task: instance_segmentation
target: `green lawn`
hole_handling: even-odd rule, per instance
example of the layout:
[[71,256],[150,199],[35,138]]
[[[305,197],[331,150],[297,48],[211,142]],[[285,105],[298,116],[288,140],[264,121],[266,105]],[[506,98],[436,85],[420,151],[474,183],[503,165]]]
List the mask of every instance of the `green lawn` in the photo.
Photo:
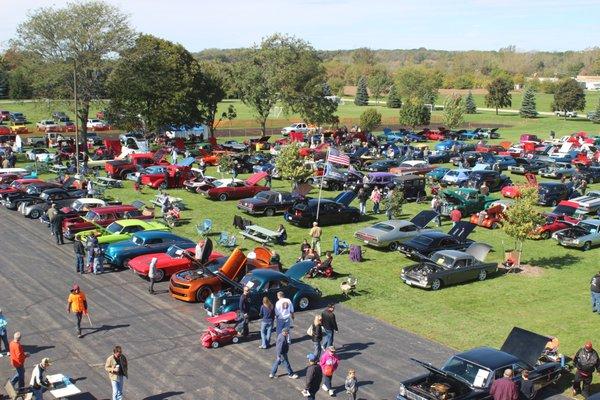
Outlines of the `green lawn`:
[[[552,111],[551,105],[553,101],[553,94],[537,93],[536,96],[536,105],[538,111],[548,112]],[[584,111],[579,113],[584,116],[587,112],[596,110],[600,96],[600,91],[586,91],[586,106]],[[523,92],[512,92],[512,104],[511,109],[518,109],[521,107]],[[478,107],[486,107],[485,102],[485,95],[481,94],[472,94]]]

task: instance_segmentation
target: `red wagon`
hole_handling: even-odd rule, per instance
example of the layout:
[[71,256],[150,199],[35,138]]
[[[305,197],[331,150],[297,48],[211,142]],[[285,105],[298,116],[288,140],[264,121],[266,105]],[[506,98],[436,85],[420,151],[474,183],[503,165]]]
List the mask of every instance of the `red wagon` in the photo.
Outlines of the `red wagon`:
[[[234,311],[226,313],[217,316],[205,318],[212,325],[206,328],[201,337],[201,343],[204,348],[217,348],[222,345],[230,343],[237,343],[239,340],[238,333],[233,325],[235,325],[238,321],[238,313]],[[230,327],[226,325],[230,323]]]

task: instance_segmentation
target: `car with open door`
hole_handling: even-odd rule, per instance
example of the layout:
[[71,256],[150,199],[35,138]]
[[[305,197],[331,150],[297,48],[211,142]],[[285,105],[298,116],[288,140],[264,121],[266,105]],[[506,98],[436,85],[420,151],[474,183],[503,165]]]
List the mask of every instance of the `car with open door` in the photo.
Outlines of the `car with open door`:
[[253,174],[244,181],[240,182],[233,180],[228,181],[224,180],[226,184],[216,187],[215,184],[217,181],[213,182],[212,187],[210,187],[205,190],[198,190],[203,195],[214,200],[224,201],[232,199],[239,199],[251,197],[260,192],[270,190],[269,186],[265,186],[258,184],[269,174],[266,172],[259,172]]
[[360,211],[355,207],[348,206],[357,195],[355,191],[344,191],[332,199],[320,199],[306,198],[301,200],[297,200],[284,215],[285,220],[294,225],[305,227],[310,227],[315,220],[322,226],[349,223],[354,223],[360,221]]
[[419,259],[423,256],[428,256],[437,251],[444,250],[458,250],[462,251],[469,247],[473,241],[467,238],[477,225],[464,221],[459,221],[446,233],[435,231],[425,232],[406,241],[399,246],[399,251],[408,257],[414,259]]

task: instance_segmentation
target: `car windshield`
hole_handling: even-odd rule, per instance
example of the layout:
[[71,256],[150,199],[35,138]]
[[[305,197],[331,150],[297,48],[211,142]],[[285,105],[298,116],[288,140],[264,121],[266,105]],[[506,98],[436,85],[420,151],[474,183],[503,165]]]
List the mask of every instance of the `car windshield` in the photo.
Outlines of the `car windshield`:
[[413,241],[418,244],[425,246],[428,246],[433,243],[434,240],[432,238],[425,236],[418,236],[414,238],[413,237]]
[[446,269],[451,268],[454,263],[454,259],[451,257],[439,253],[435,253],[431,258],[433,262],[437,265],[442,267]]
[[228,183],[232,182],[228,180],[227,181],[221,180],[217,180],[213,182],[214,187],[219,187],[227,185],[227,183]]
[[93,211],[88,211],[85,216],[84,218],[87,220],[91,220],[94,221],[98,219],[98,215]]
[[595,225],[583,222],[581,222],[576,226],[580,227],[589,233],[597,233],[598,231],[598,227]]
[[478,388],[483,388],[487,386],[493,375],[490,370],[477,365],[461,358],[455,356],[450,358],[442,368],[443,371],[447,372],[463,381],[467,382],[471,385]]
[[139,245],[143,245],[143,241],[144,242],[142,238],[138,236],[133,236],[132,240],[134,244]]
[[378,223],[372,226],[374,227],[372,228],[388,232],[393,230],[394,228],[393,226],[383,223]]
[[258,287],[260,285],[261,281],[256,278],[253,275],[249,274],[251,275],[247,275],[241,280],[241,284],[250,288],[250,289]]
[[112,234],[120,233],[123,228],[123,226],[116,222],[113,222],[106,228],[109,233]]
[[267,200],[269,199],[269,194],[265,192],[261,192],[254,196],[258,199],[262,199]]
[[75,201],[74,201],[72,205],[72,209],[76,211],[80,211],[83,207],[83,203],[81,201],[77,200]]
[[448,171],[447,174],[448,177],[452,177],[457,176],[459,175],[459,171]]

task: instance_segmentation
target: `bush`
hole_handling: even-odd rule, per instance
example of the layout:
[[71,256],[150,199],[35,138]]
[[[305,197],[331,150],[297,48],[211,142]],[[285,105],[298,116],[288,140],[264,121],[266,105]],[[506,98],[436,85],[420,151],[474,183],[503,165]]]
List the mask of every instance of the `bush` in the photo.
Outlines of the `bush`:
[[369,108],[363,112],[360,116],[360,125],[363,131],[370,132],[377,128],[381,123],[382,116],[377,110],[373,108]]

